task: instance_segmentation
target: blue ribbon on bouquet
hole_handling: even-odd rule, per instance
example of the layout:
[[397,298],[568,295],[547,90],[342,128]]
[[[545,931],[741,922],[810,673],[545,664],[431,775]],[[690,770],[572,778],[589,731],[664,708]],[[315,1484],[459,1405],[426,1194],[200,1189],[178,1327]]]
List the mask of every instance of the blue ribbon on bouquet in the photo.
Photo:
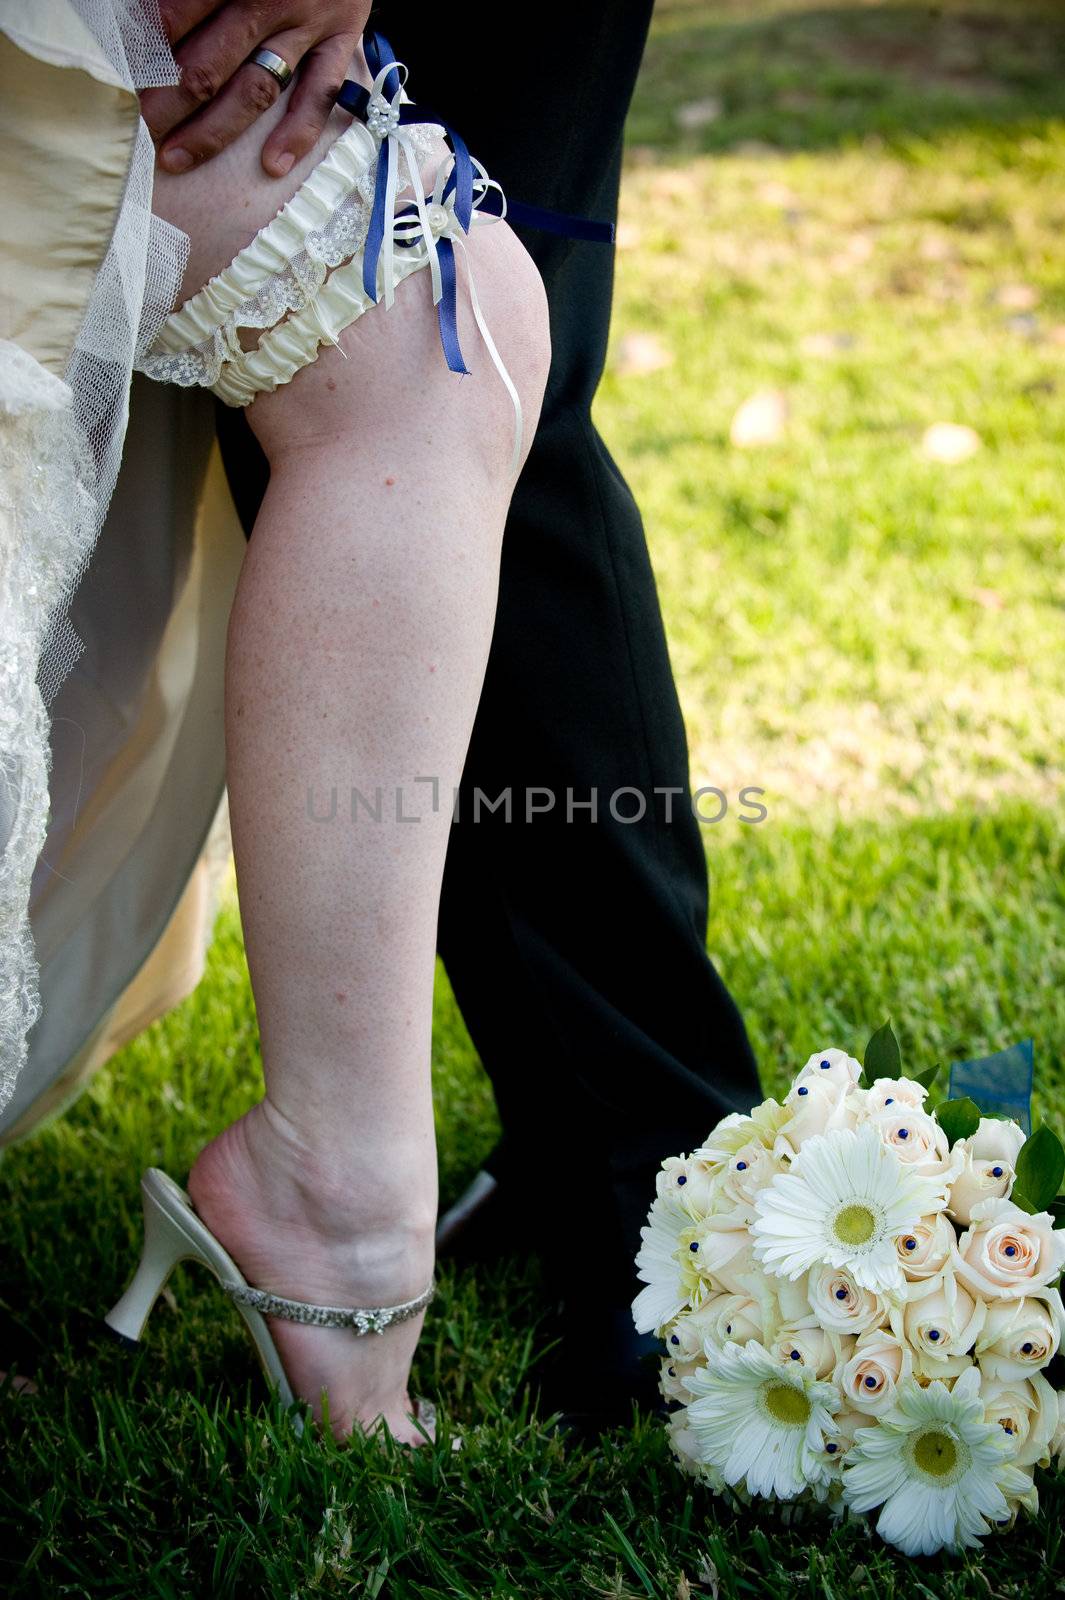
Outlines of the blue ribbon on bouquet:
[[[337,104],[364,122],[382,141],[382,154],[395,127],[429,122],[442,126],[453,155],[452,168],[440,199],[446,202],[454,195],[453,212],[462,232],[469,234],[474,211],[475,166],[463,138],[441,115],[425,107],[399,101],[402,85],[397,59],[386,37],[375,33],[364,40],[364,55],[375,82],[375,92],[347,79],[337,95]],[[500,189],[481,184],[476,208],[527,227],[583,241],[612,243],[615,236],[614,225],[505,199]],[[425,240],[438,261],[440,290],[437,306],[441,342],[449,370],[468,375],[459,342],[454,247],[451,239]],[[377,273],[388,226],[388,196],[390,175],[395,186],[397,160],[391,152],[389,160],[378,159],[373,205],[364,247],[363,288],[370,300],[377,304]],[[394,220],[422,214],[420,205],[406,205]],[[395,241],[412,245],[416,232]]]
[[949,1077],[948,1099],[970,1098],[987,1114],[1011,1118],[1020,1124],[1027,1138],[1031,1133],[1031,1100],[1034,1064],[1034,1041],[1028,1038],[992,1055],[952,1064]]

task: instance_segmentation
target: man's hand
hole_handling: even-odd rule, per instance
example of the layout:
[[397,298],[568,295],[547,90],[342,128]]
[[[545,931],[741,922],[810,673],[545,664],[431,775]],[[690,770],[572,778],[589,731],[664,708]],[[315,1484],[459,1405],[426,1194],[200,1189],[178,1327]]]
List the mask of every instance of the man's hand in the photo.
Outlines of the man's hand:
[[[262,147],[262,164],[268,175],[281,177],[314,146],[329,115],[370,12],[372,0],[160,0],[163,22],[183,75],[180,86],[145,89],[140,96],[142,114],[158,146],[160,164],[168,171],[178,173],[221,152],[284,92],[289,96],[288,109]],[[271,49],[298,71],[286,91],[263,67],[247,63],[247,56],[260,47]]]

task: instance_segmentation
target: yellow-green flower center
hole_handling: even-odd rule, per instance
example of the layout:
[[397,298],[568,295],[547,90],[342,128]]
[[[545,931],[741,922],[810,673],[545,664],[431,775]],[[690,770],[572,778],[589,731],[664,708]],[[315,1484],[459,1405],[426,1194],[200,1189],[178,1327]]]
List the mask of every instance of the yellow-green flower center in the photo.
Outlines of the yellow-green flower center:
[[860,1204],[852,1204],[842,1208],[834,1220],[833,1227],[837,1237],[841,1242],[850,1245],[858,1245],[866,1243],[872,1236],[876,1227],[876,1217],[868,1207]]
[[950,1435],[940,1430],[930,1430],[918,1436],[913,1447],[913,1460],[918,1468],[932,1477],[939,1478],[947,1477],[954,1471],[958,1458],[957,1444]]
[[769,1415],[776,1421],[784,1424],[800,1426],[808,1422],[811,1410],[810,1402],[802,1390],[787,1384],[773,1384],[764,1391],[764,1403]]

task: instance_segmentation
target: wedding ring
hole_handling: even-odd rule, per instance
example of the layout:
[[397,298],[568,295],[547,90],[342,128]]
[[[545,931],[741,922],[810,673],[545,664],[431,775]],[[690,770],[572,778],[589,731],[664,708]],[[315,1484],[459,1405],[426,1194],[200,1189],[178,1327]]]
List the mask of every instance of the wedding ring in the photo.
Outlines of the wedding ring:
[[259,65],[267,71],[278,81],[282,90],[286,88],[293,75],[293,70],[281,56],[273,51],[262,47],[247,58],[247,63]]

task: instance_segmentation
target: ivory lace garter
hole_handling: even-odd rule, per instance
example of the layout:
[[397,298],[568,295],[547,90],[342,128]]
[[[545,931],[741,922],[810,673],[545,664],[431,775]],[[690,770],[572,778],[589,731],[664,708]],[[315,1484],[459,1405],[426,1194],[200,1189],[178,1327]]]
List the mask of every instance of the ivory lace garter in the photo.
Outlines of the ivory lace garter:
[[[386,308],[393,306],[397,282],[428,265],[445,356],[452,371],[467,373],[457,337],[454,248],[462,249],[471,225],[499,221],[508,211],[502,191],[447,124],[417,111],[402,87],[407,72],[381,35],[364,40],[366,58],[376,76],[370,92],[350,80],[337,97],[342,106],[366,117],[345,129],[293,197],[234,260],[165,320],[153,345],[139,360],[140,370],[160,381],[208,387],[230,406],[246,406],[261,392],[275,389],[316,358],[321,344],[339,345],[339,333],[383,297]],[[515,420],[511,471],[518,471],[523,433],[521,401],[484,321],[470,269],[468,278],[473,313],[488,352],[511,397]],[[431,195],[424,192],[419,167],[441,134],[449,139],[454,153],[437,168]],[[603,237],[603,227],[524,207],[524,219],[532,226],[578,225],[587,237]],[[404,185],[401,162],[408,173],[415,200],[396,211],[397,194]],[[263,329],[255,349],[242,349],[238,329]]]

